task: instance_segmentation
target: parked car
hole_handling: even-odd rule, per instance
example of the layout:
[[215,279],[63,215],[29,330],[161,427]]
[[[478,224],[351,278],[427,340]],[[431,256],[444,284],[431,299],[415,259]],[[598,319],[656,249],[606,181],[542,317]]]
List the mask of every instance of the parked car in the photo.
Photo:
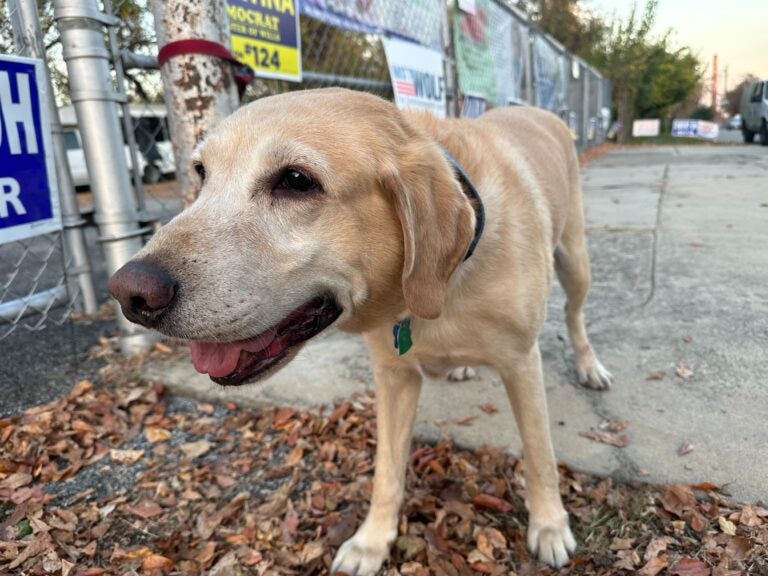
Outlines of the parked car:
[[727,127],[730,130],[740,130],[742,126],[742,119],[740,114],[736,114],[728,120]]
[[744,140],[747,143],[753,142],[756,134],[760,135],[761,145],[768,146],[768,80],[760,80],[746,87],[743,92],[740,110],[742,120],[742,124],[741,128]]
[[[78,188],[87,188],[90,184],[90,179],[85,159],[80,132],[77,126],[63,126],[65,143],[68,161],[74,185]],[[129,146],[125,144],[124,151],[126,160],[129,170],[132,168],[132,161]],[[145,168],[145,163],[142,156],[138,157],[139,169],[142,173]]]
[[[138,151],[138,168],[144,182],[153,183],[175,172],[175,163],[166,120],[167,114],[164,106],[152,105],[130,106],[130,113],[133,121],[134,135]],[[87,187],[90,182],[82,146],[82,142],[73,105],[59,108],[59,113],[64,132],[67,154],[75,185],[79,187]],[[133,168],[127,138],[124,137],[124,147],[126,159],[129,169]]]

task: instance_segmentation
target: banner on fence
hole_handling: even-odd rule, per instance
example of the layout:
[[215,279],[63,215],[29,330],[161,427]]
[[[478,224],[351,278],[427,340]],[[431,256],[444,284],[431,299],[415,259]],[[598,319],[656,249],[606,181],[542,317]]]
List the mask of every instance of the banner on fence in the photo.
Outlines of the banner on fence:
[[459,82],[462,93],[482,96],[485,100],[496,105],[506,105],[511,102],[523,101],[522,82],[528,50],[528,40],[527,29],[508,12],[491,0],[476,0],[473,12],[467,11],[457,11],[454,16],[454,27],[455,49]]
[[719,133],[719,128],[717,124],[713,122],[691,119],[673,119],[671,135],[678,137],[693,137],[714,139],[718,137]]
[[269,2],[252,2],[248,0],[227,0],[227,8],[230,25],[230,40],[233,53],[238,59],[252,67],[258,76],[300,82],[302,78],[300,29],[297,0],[273,0]]
[[549,110],[557,112],[567,107],[567,90],[570,67],[565,56],[556,49],[545,37],[535,35],[533,46],[533,69],[536,86],[536,105]]
[[486,100],[482,97],[468,94],[465,94],[463,100],[461,112],[461,117],[470,118],[476,118],[485,113],[487,106]]
[[445,5],[439,0],[302,0],[300,4],[303,14],[331,25],[362,33],[375,34],[388,33],[414,40],[419,43],[437,49],[442,49],[442,13]]
[[392,82],[396,105],[400,108],[416,108],[429,110],[439,117],[446,117],[446,100],[443,58],[440,52],[409,42],[397,39],[390,38],[384,40],[384,47]]
[[61,229],[58,192],[50,138],[51,128],[46,102],[48,85],[45,79],[42,61],[28,58],[0,55],[0,243],[12,242]]
[[632,137],[654,137],[659,135],[660,131],[660,119],[644,119],[642,120],[637,120],[633,121],[632,132]]

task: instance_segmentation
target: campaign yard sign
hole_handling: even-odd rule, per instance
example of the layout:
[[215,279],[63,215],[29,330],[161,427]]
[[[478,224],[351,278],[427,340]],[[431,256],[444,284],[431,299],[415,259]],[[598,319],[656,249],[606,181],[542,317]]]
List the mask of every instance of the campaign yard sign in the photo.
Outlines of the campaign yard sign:
[[693,119],[674,119],[671,132],[672,136],[679,137],[705,138],[714,139],[718,137],[719,131],[717,123]]
[[230,40],[232,51],[239,60],[253,68],[257,75],[261,77],[301,82],[302,78],[301,51],[298,0],[226,0],[230,26]]
[[640,120],[634,120],[632,128],[632,137],[655,137],[660,135],[660,119],[642,119]]
[[41,60],[4,55],[0,55],[0,244],[15,241],[61,229],[61,223],[50,134],[51,129],[47,105],[47,85]]
[[446,117],[446,99],[444,70],[442,53],[410,42],[388,37],[384,42],[384,47],[390,73],[396,105],[401,109],[410,108],[427,109],[439,117]]

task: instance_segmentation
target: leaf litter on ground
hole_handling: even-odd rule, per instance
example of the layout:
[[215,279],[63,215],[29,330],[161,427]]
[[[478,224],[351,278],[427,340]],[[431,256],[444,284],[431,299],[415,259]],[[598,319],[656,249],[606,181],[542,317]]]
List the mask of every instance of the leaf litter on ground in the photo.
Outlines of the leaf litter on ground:
[[[334,552],[357,529],[368,507],[375,449],[375,417],[373,396],[363,393],[329,410],[279,407],[256,411],[186,402],[182,411],[159,383],[140,382],[132,370],[115,359],[102,372],[102,383],[78,382],[67,396],[0,422],[0,573],[93,576],[101,574],[328,575]],[[521,461],[494,447],[467,452],[447,441],[413,446],[398,534],[384,576],[565,575],[651,574],[728,576],[738,574],[768,574],[768,509],[762,504],[738,504],[711,484],[654,487],[638,482],[623,484],[560,467],[560,490],[579,544],[571,563],[559,571],[540,565],[526,550],[527,517]],[[615,434],[629,424],[619,421],[592,435]],[[167,347],[156,347],[152,354],[169,356]]]

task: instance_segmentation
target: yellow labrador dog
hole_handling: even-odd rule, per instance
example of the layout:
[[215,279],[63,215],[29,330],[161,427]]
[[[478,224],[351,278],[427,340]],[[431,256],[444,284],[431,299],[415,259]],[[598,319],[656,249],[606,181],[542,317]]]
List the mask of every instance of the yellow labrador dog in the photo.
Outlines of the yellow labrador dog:
[[577,158],[568,129],[554,114],[527,107],[495,109],[475,120],[439,120],[427,113],[398,111],[391,103],[370,95],[339,89],[324,89],[267,97],[242,108],[221,123],[199,146],[193,163],[202,183],[199,199],[156,234],[146,247],[110,279],[110,288],[128,318],[171,336],[190,340],[194,365],[221,385],[237,385],[265,378],[289,362],[307,340],[331,326],[365,335],[376,379],[378,438],[372,503],[367,517],[355,535],[338,550],[332,569],[359,576],[375,574],[387,558],[396,535],[414,419],[423,375],[439,376],[464,365],[486,365],[498,371],[507,389],[523,442],[529,524],[528,545],[541,560],[556,567],[565,564],[575,544],[558,491],[558,473],[551,443],[538,339],[555,270],[567,294],[566,320],[582,384],[607,389],[612,378],[597,359],[587,338],[582,311],[590,281]]

